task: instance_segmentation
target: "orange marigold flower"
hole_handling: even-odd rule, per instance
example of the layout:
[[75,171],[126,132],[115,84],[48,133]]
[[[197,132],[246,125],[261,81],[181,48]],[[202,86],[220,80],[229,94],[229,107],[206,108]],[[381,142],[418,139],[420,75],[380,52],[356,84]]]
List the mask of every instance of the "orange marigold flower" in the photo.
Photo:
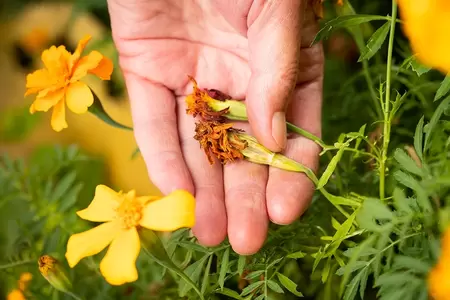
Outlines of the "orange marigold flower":
[[433,268],[430,272],[428,276],[428,286],[430,294],[434,300],[450,300],[450,284],[447,283],[450,281],[450,267],[449,269],[450,261],[450,226],[445,232],[442,238],[441,255],[437,264]]
[[435,68],[445,73],[450,73],[450,57],[448,54],[450,51],[450,41],[448,38],[448,33],[450,30],[450,1],[446,0],[398,0],[398,4],[400,9],[400,13],[403,23],[403,29],[411,44],[412,49],[422,63],[430,67]]
[[33,28],[30,32],[23,36],[20,42],[21,46],[30,54],[34,54],[39,52],[43,50],[48,44],[49,40],[49,35],[48,30],[38,27],[37,28]]
[[26,299],[22,291],[18,289],[14,289],[8,294],[7,299],[8,300],[26,300]]
[[21,274],[20,278],[18,281],[18,289],[14,289],[8,294],[7,299],[8,300],[24,300],[26,299],[24,295],[24,293],[27,288],[28,284],[32,279],[33,277],[31,273],[27,272]]
[[219,161],[223,164],[234,161],[236,159],[241,159],[245,156],[240,151],[246,148],[246,143],[234,135],[240,131],[231,127],[234,125],[230,123],[223,123],[216,121],[204,121],[196,123],[195,134],[194,138],[199,141],[201,146],[208,158],[210,164],[214,164],[214,157],[217,157]]
[[93,74],[104,80],[109,80],[114,66],[110,60],[97,51],[91,51],[87,56],[81,56],[86,45],[91,38],[90,36],[85,36],[79,43],[74,53],[69,53],[64,46],[53,46],[43,52],[41,58],[46,68],[38,70],[27,76],[26,86],[27,90],[25,96],[33,94],[38,94],[30,109],[30,113],[35,113],[37,111],[47,111],[51,108],[53,108],[51,123],[52,128],[58,132],[67,127],[65,116],[65,103],[72,112],[79,114],[85,113],[93,103],[94,99],[92,92],[88,86],[80,80],[88,74]]

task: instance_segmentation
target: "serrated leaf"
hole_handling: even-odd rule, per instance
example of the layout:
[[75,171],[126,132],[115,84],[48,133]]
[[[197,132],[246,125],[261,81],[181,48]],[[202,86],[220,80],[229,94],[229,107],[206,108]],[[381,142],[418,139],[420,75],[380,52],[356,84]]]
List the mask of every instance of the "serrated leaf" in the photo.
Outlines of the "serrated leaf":
[[210,250],[199,245],[193,242],[187,241],[178,241],[177,244],[182,247],[187,249],[191,250],[208,254],[212,252]]
[[[262,294],[257,297],[253,299],[255,300],[262,300],[266,298],[265,295],[266,294]],[[248,300],[252,299],[252,296],[251,298],[250,296]]]
[[424,120],[424,116],[422,116],[418,123],[416,127],[414,138],[414,147],[417,154],[421,161],[423,161],[423,130]]
[[264,281],[259,281],[254,283],[253,283],[244,288],[241,293],[241,296],[243,296],[247,295],[251,293],[260,287],[264,284]]
[[401,168],[409,172],[419,176],[422,177],[424,176],[423,170],[417,164],[403,149],[397,148],[395,151],[394,156],[395,160],[399,163]]
[[339,276],[341,276],[345,274],[347,271],[350,275],[353,272],[365,267],[368,266],[368,262],[366,261],[356,261],[356,262],[349,264],[345,265],[345,266],[338,269],[335,274]]
[[338,163],[342,157],[343,154],[345,150],[345,146],[342,146],[337,152],[331,160],[328,165],[326,169],[320,178],[316,188],[318,190],[325,186],[336,168]]
[[331,243],[326,250],[326,255],[332,255],[339,247],[349,232],[351,228],[356,216],[358,212],[358,210],[356,210],[353,214],[349,216],[349,218],[345,221],[341,225],[334,235]]
[[418,181],[410,175],[402,171],[397,171],[394,173],[394,177],[398,182],[411,189],[416,193],[417,198],[417,202],[421,209],[427,212],[431,211],[432,209],[426,190],[422,187]]
[[286,256],[287,258],[296,259],[302,258],[305,257],[305,253],[301,252],[303,251],[299,251],[297,252],[291,253]]
[[359,292],[360,290],[360,295],[361,299],[362,299],[366,298],[364,296],[366,288],[369,275],[369,268],[365,268],[361,273],[360,283]]
[[345,300],[353,300],[355,297],[359,287],[361,278],[362,276],[362,272],[359,272],[350,282],[347,286],[346,285],[345,292],[343,298]]
[[340,16],[334,19],[327,22],[324,26],[317,34],[314,39],[312,43],[313,44],[325,38],[334,30],[339,28],[356,26],[357,25],[375,20],[386,20],[388,17],[373,15],[365,15],[359,14],[361,15],[348,15]]
[[246,276],[245,275],[245,279],[250,280],[260,277],[261,275],[265,273],[265,270],[258,270],[251,272]]
[[413,270],[419,273],[420,274],[427,274],[430,270],[430,265],[423,261],[415,258],[401,255],[397,255],[394,261],[393,268],[398,269],[402,269]]
[[64,196],[64,198],[59,207],[59,212],[64,212],[68,209],[75,205],[76,202],[78,198],[79,194],[83,187],[83,183],[78,183],[69,190]]
[[266,269],[270,269],[280,262],[281,261],[283,260],[283,257],[279,257],[281,258],[278,258],[273,261],[268,265],[267,265]]
[[207,266],[206,266],[203,278],[201,289],[201,293],[204,295],[206,291],[208,286],[209,286],[209,278],[211,265],[212,263],[213,255],[210,255],[208,261]]
[[69,173],[68,173],[58,182],[53,191],[51,197],[51,201],[62,199],[63,195],[67,193],[69,189],[73,184],[76,178],[76,173],[77,172],[73,171]]
[[389,32],[390,28],[391,21],[387,21],[387,22],[375,31],[375,32],[368,41],[368,42],[366,46],[360,56],[358,60],[359,63],[363,60],[370,60],[371,57],[376,54],[376,52],[380,49],[386,38]]
[[394,205],[397,210],[400,211],[410,214],[409,213],[413,212],[409,204],[408,206],[408,200],[405,195],[404,191],[398,187],[395,187],[393,194]]
[[218,282],[221,288],[225,287],[224,286],[225,277],[228,270],[229,262],[229,258],[230,248],[228,248],[224,251],[221,262],[221,266],[219,276]]
[[425,66],[418,61],[415,55],[413,55],[411,59],[409,61],[409,65],[412,69],[419,77],[424,74],[431,70],[431,68],[426,66]]
[[246,264],[246,256],[244,256],[240,255],[238,259],[238,271],[239,275],[242,275]]
[[445,110],[449,106],[450,100],[450,95],[449,95],[441,102],[435,110],[427,126],[428,126],[427,130],[425,134],[424,151],[426,151],[429,147],[430,140],[433,133],[438,122],[442,115]]
[[284,293],[283,289],[281,288],[279,284],[272,280],[268,280],[267,283],[268,287],[273,291],[277,293]]
[[243,300],[243,298],[235,291],[225,287],[224,288],[219,290],[219,289],[215,291],[215,293],[224,295],[232,298],[235,299],[239,300]]
[[[194,283],[198,283],[203,268],[206,262],[209,255],[205,255],[197,261],[187,267],[184,271],[184,272]],[[181,297],[184,297],[192,288],[192,286],[185,283],[187,282],[183,281],[180,281],[179,284],[179,293]]]
[[447,75],[442,82],[439,87],[435,95],[434,102],[440,99],[447,94],[450,90],[450,77],[448,73]]
[[295,283],[290,279],[286,276],[280,273],[277,273],[278,280],[280,281],[281,285],[282,285],[290,292],[296,296],[301,297],[303,297],[303,295],[301,292],[297,291],[297,284]]

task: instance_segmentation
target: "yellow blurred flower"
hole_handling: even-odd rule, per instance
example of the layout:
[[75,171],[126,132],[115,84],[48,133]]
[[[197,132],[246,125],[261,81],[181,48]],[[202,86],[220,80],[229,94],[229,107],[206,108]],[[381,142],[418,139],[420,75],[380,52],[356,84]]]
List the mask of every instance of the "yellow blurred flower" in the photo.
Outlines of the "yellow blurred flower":
[[69,239],[67,247],[66,257],[70,267],[74,267],[82,258],[97,254],[109,245],[109,249],[100,264],[100,270],[107,282],[113,285],[119,285],[137,280],[138,274],[135,265],[136,260],[140,251],[140,242],[138,231],[140,226],[157,231],[173,231],[183,227],[192,227],[195,222],[195,199],[188,191],[177,190],[164,197],[151,196],[137,197],[134,190],[127,193],[116,192],[104,185],[99,185],[96,189],[94,199],[86,209],[76,212],[81,218],[90,221],[104,223],[88,231],[72,235]]
[[24,293],[27,287],[29,282],[31,281],[33,277],[31,273],[27,272],[21,274],[20,278],[18,281],[18,289],[15,289],[10,292],[7,297],[7,300],[26,300]]
[[56,131],[60,131],[67,127],[65,116],[65,103],[71,111],[78,114],[85,113],[89,107],[93,104],[94,98],[92,92],[88,86],[80,80],[89,73],[95,75],[104,80],[109,80],[113,69],[113,64],[110,60],[97,51],[91,51],[87,56],[81,56],[86,45],[91,38],[90,36],[85,36],[79,43],[73,54],[69,53],[64,46],[53,46],[43,52],[41,58],[46,68],[38,70],[27,76],[26,86],[27,90],[25,96],[33,94],[38,94],[30,109],[30,113],[35,113],[37,111],[47,111],[53,107],[53,111],[51,121],[52,128]]
[[450,300],[450,267],[450,226],[445,232],[442,238],[441,255],[437,264],[433,268],[430,272],[428,278],[428,283],[429,293],[434,300]]
[[34,28],[22,38],[20,42],[22,47],[30,54],[34,54],[39,52],[41,51],[46,47],[49,40],[49,35],[48,30],[38,27]]
[[398,4],[400,9],[400,13],[403,23],[403,30],[410,41],[413,52],[417,55],[418,60],[425,65],[439,70],[445,73],[450,72],[450,40],[447,33],[450,32],[450,1],[446,0],[398,0]]

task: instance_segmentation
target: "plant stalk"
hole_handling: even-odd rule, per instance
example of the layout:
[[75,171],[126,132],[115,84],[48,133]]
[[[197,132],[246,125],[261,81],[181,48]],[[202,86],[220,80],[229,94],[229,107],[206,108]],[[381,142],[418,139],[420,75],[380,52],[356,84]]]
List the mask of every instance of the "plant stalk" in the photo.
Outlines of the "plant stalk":
[[[385,197],[385,181],[386,173],[385,175],[386,167],[387,155],[390,139],[390,132],[391,128],[390,119],[391,76],[392,56],[396,22],[391,22],[390,27],[390,31],[388,49],[387,63],[386,76],[386,82],[385,101],[383,107],[384,124],[383,131],[383,142],[382,147],[381,158],[379,164],[379,172],[380,176],[379,187],[379,196],[382,201]],[[397,15],[397,4],[395,0],[392,0],[392,20],[395,20]]]

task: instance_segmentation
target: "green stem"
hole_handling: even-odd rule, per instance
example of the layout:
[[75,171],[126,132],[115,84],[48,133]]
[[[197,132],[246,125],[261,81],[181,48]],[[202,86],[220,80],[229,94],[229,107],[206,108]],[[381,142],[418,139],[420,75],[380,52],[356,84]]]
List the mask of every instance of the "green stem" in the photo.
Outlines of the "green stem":
[[183,279],[186,283],[190,285],[195,292],[197,293],[200,300],[204,300],[204,298],[201,292],[198,288],[196,284],[181,270],[177,268],[176,268],[168,262],[164,260],[160,259],[154,255],[144,246],[142,246],[143,249],[146,254],[152,259],[162,266],[174,272]]
[[37,261],[35,260],[24,260],[26,261],[21,261],[8,264],[4,265],[0,265],[0,270],[5,269],[11,268],[22,265],[31,263],[35,263]]
[[66,292],[66,294],[77,300],[82,300],[82,298],[71,292]]
[[327,146],[320,138],[307,131],[296,126],[291,123],[287,122],[286,121],[287,129],[290,130],[292,132],[299,134],[315,142],[320,146],[323,148],[326,148]]
[[[385,196],[385,175],[386,167],[387,155],[390,139],[390,131],[391,129],[390,118],[391,76],[392,57],[393,51],[393,47],[395,31],[396,22],[391,22],[390,27],[390,32],[388,48],[387,61],[386,78],[386,82],[385,101],[383,107],[384,122],[383,135],[383,142],[381,155],[381,159],[379,165],[380,180],[379,185],[379,191],[380,199],[384,200]],[[396,19],[397,11],[397,5],[395,0],[392,0],[392,19]]]

